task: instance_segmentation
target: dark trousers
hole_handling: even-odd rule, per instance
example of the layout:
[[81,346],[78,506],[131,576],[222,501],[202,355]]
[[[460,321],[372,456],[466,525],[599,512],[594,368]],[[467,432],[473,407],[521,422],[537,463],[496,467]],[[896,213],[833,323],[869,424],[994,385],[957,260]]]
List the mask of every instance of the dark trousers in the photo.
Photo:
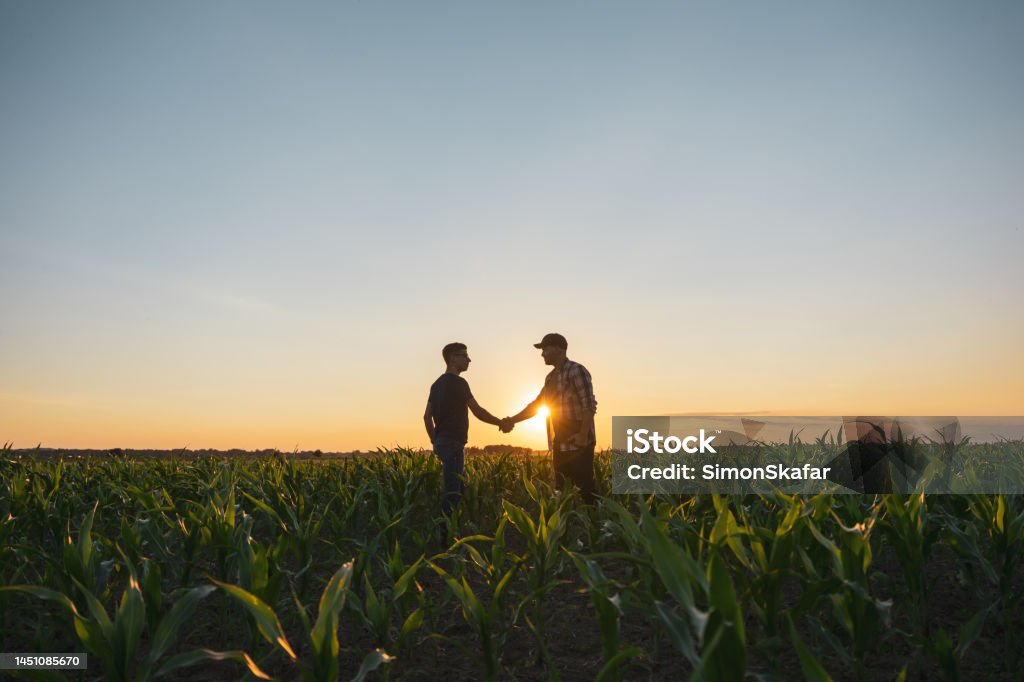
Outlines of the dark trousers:
[[553,466],[555,473],[556,490],[562,490],[567,480],[580,488],[582,500],[587,504],[593,504],[595,492],[594,469],[593,465],[595,449],[595,443],[584,448],[572,450],[560,450],[560,445],[556,441],[553,456]]
[[464,449],[465,443],[454,439],[439,436],[434,439],[434,452],[442,462],[443,472],[443,484],[442,513],[447,516],[459,503],[464,491],[464,484],[462,478],[464,471]]

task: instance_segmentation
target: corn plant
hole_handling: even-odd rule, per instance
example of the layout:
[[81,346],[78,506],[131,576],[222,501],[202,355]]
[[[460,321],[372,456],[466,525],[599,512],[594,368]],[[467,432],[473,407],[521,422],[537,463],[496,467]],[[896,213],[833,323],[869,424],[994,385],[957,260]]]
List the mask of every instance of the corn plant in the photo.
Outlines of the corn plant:
[[400,646],[406,643],[424,623],[422,588],[416,578],[426,559],[422,555],[410,565],[406,566],[401,560],[400,547],[396,542],[395,550],[384,565],[391,584],[378,591],[372,586],[370,568],[363,572],[363,597],[354,592],[349,595],[350,610],[356,613],[373,636],[377,647],[389,647],[393,639],[392,626],[396,616],[408,609],[409,613],[403,619],[396,639]]
[[301,597],[306,597],[310,583],[310,569],[313,563],[314,547],[320,537],[323,524],[330,516],[330,510],[335,498],[328,499],[323,508],[318,509],[311,496],[306,493],[306,484],[293,461],[288,460],[278,469],[269,483],[251,477],[247,480],[259,493],[259,497],[243,490],[242,495],[273,522],[273,527],[280,530],[280,538],[292,554],[297,570],[292,572],[292,578],[299,581],[298,591]]
[[929,586],[926,576],[926,569],[934,543],[938,538],[938,534],[929,517],[926,496],[922,494],[909,496],[891,495],[884,499],[885,515],[880,526],[897,557],[902,568],[908,608],[917,645],[924,648],[930,641]]
[[880,509],[876,504],[867,518],[853,526],[844,526],[836,513],[832,512],[836,522],[839,544],[826,537],[811,518],[807,520],[807,526],[814,538],[826,551],[831,560],[834,580],[813,574],[813,582],[826,589],[833,587],[828,597],[833,609],[833,614],[852,645],[852,652],[833,638],[827,630],[817,621],[818,630],[838,654],[850,663],[858,680],[867,678],[866,657],[878,647],[888,627],[892,602],[873,598],[868,578],[872,561],[871,534],[877,520]]
[[[316,622],[311,625],[308,616],[297,594],[293,595],[311,652],[308,660],[301,660],[287,639],[276,612],[267,604],[251,593],[236,585],[212,581],[237,603],[243,607],[253,621],[260,635],[270,644],[285,654],[290,662],[297,666],[304,680],[312,682],[324,682],[337,680],[339,673],[338,661],[339,645],[337,634],[340,614],[348,594],[353,568],[353,562],[348,562],[335,572],[321,594]],[[377,648],[365,657],[354,682],[365,679],[366,675],[383,665],[390,664],[394,658]]]
[[715,681],[742,679],[746,666],[746,637],[739,603],[725,564],[717,550],[711,552],[706,570],[702,570],[697,561],[667,534],[667,520],[658,520],[645,507],[641,506],[639,524],[623,517],[625,532],[639,535],[635,542],[644,546],[644,556],[649,557],[651,568],[671,601],[653,598],[653,613],[675,646],[692,663],[695,678]]
[[508,520],[526,541],[526,553],[519,559],[527,585],[528,593],[522,600],[513,617],[515,621],[523,607],[529,605],[533,615],[525,615],[526,624],[537,639],[539,660],[547,666],[550,676],[558,677],[546,649],[546,595],[564,582],[556,578],[561,552],[561,544],[568,527],[569,516],[564,509],[572,498],[572,494],[564,494],[557,498],[552,493],[551,489],[541,490],[527,479],[524,484],[529,494],[538,504],[538,515],[535,521],[526,511],[506,500],[501,503]]
[[147,681],[160,677],[180,668],[207,661],[235,661],[246,665],[252,674],[262,679],[271,679],[242,651],[218,652],[202,649],[166,658],[165,654],[174,643],[183,625],[188,621],[199,602],[214,589],[209,586],[199,586],[183,593],[164,616],[148,621],[156,625],[152,628],[148,653],[141,664],[135,665],[135,656],[146,621],[146,599],[134,569],[129,566],[130,574],[127,586],[112,619],[97,597],[85,586],[73,579],[86,604],[85,613],[80,612],[74,601],[67,595],[41,586],[21,585],[0,587],[0,591],[22,592],[59,605],[70,614],[78,639],[88,652],[99,660],[106,679],[118,682],[125,680]]
[[1005,634],[1005,648],[1010,671],[1018,672],[1020,664],[1020,654],[1014,632],[1013,617],[1021,602],[1022,595],[1015,585],[1020,573],[1020,563],[1024,558],[1024,507],[1017,496],[997,495],[973,495],[968,498],[968,509],[974,523],[951,518],[946,528],[949,544],[961,558],[965,567],[972,571],[976,565],[988,583],[996,588],[998,596],[995,612]]
[[783,585],[792,575],[802,528],[803,506],[799,499],[779,493],[773,499],[759,498],[766,509],[776,508],[774,516],[764,525],[751,518],[752,512],[744,505],[736,504],[739,521],[727,500],[718,496],[712,496],[717,516],[708,539],[709,544],[716,548],[724,560],[729,556],[741,566],[735,573],[764,631],[765,639],[757,644],[767,655],[772,668],[777,668],[779,654],[784,647],[786,639],[782,633]]
[[612,682],[622,679],[622,667],[632,659],[643,655],[643,650],[632,646],[621,648],[620,622],[622,614],[619,593],[623,588],[615,582],[606,578],[597,562],[593,559],[581,554],[567,552],[588,588],[591,601],[597,613],[600,630],[604,665],[595,679]]
[[[483,577],[488,591],[486,604],[479,598],[464,575],[460,578],[455,577],[432,560],[427,563],[442,579],[459,604],[464,619],[474,631],[480,649],[484,678],[489,681],[497,679],[507,635],[507,626],[505,610],[509,584],[519,568],[519,563],[512,563],[506,550],[504,536],[507,521],[502,518],[493,537],[475,536],[460,539],[452,549],[466,551],[472,564]],[[491,556],[487,557],[474,546],[472,542],[489,542],[491,546]]]

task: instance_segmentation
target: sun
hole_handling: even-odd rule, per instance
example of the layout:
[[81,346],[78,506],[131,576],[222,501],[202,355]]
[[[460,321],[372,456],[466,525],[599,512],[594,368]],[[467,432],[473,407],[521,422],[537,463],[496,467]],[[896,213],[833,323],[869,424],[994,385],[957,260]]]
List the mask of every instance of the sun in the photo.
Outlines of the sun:
[[[535,415],[517,425],[516,429],[521,429],[524,433],[528,431],[537,434],[543,434],[546,441],[547,435],[547,420],[551,410],[545,405],[541,405]],[[536,392],[525,392],[519,404],[528,404],[537,398]]]
[[527,424],[531,430],[546,433],[546,426],[547,418],[550,412],[547,406],[541,406],[534,417],[528,420]]

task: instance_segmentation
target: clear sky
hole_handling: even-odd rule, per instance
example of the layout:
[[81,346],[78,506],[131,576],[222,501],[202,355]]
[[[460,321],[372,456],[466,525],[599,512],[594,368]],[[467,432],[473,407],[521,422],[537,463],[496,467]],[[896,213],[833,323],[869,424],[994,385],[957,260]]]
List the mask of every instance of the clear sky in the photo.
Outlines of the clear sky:
[[[536,395],[547,369],[531,344],[551,330],[569,338],[569,355],[591,369],[598,398],[598,445],[609,445],[612,415],[692,413],[1024,415],[1024,191],[1024,4],[1017,2],[322,2],[58,2],[0,0],[0,439],[18,447],[259,448],[344,450],[427,444],[421,418],[429,385],[443,370],[439,348],[452,339],[467,342],[473,362],[466,376],[482,406],[503,417]],[[544,447],[543,431],[526,421],[507,437],[474,420],[469,441]]]

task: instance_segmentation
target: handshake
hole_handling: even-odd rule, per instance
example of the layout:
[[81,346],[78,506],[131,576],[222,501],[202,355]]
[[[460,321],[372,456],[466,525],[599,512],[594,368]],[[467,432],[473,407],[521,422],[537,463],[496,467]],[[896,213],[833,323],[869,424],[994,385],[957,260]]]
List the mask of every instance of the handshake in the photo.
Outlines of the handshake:
[[515,423],[510,416],[505,418],[501,419],[498,427],[501,433],[509,433],[513,430]]

